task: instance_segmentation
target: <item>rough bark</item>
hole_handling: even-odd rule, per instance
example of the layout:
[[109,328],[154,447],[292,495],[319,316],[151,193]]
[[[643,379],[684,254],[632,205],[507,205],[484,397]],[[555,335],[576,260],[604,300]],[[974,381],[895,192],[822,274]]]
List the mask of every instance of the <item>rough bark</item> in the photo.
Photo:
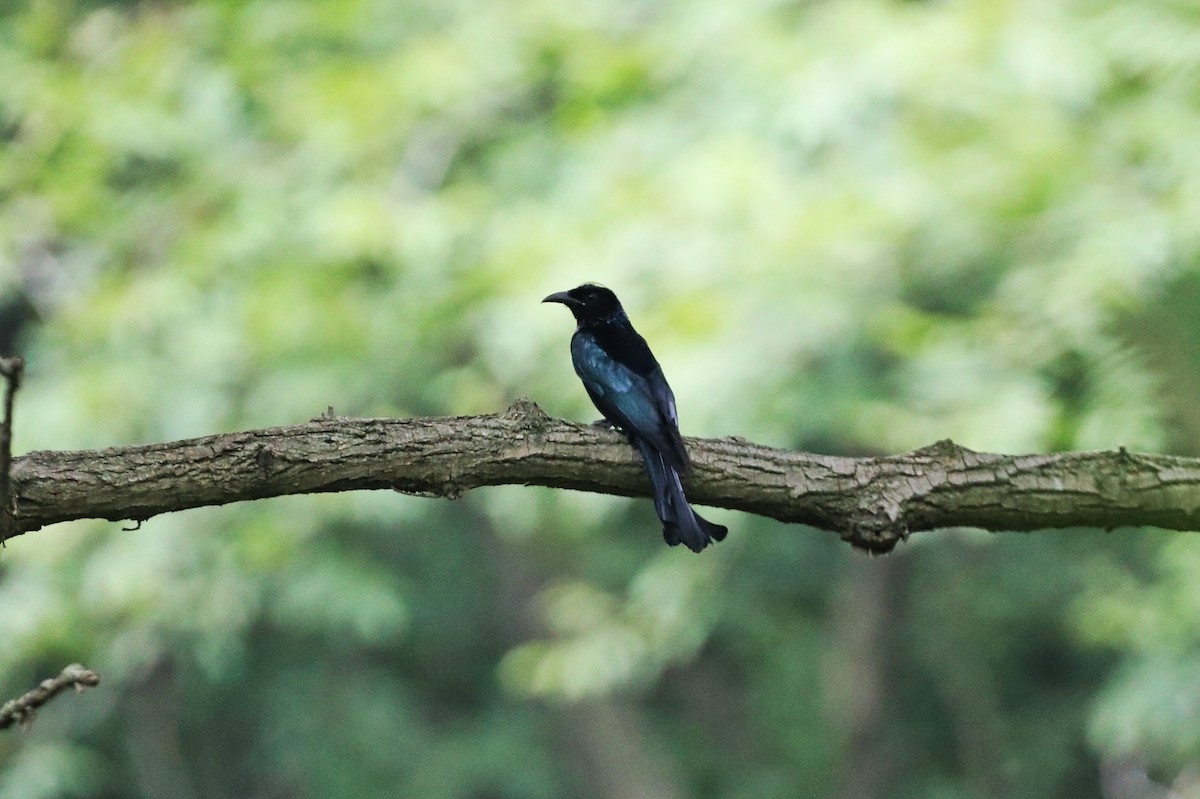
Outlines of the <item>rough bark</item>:
[[[92,451],[36,451],[12,460],[10,509],[15,535],[80,517],[140,521],[165,512],[289,494],[375,489],[453,498],[477,486],[527,484],[631,496],[648,496],[648,485],[636,453],[613,430],[552,419],[531,402],[519,401],[501,415],[399,419],[320,418],[305,424],[163,443]],[[1200,529],[1200,460],[1119,450],[1028,455],[979,454],[946,440],[899,456],[854,458],[785,451],[734,438],[687,440],[695,467],[686,480],[689,497],[697,503],[734,509],[835,531],[854,545],[885,552],[912,532],[952,526],[971,526],[996,531],[1072,527],[1154,526],[1178,530]]]

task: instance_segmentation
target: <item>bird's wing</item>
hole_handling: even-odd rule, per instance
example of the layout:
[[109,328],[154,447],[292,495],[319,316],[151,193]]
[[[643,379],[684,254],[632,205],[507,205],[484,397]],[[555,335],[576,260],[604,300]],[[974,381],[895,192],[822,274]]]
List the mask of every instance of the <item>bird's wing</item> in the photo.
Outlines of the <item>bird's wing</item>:
[[596,406],[607,419],[621,427],[628,433],[644,439],[660,452],[671,466],[681,469],[687,468],[688,460],[678,429],[674,398],[658,366],[649,375],[643,376],[614,358],[588,332],[580,331],[572,338],[572,360],[576,371]]
[[679,430],[677,410],[673,393],[660,367],[656,368],[647,378],[651,393],[660,412],[666,421],[664,425],[664,432],[669,440],[670,451],[664,453],[676,468],[686,471],[691,465]]

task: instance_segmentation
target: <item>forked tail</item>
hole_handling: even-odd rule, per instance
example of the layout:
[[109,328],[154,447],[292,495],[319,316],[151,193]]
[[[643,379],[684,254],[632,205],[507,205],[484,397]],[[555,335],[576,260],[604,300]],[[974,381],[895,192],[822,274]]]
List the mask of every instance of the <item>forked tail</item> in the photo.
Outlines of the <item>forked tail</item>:
[[673,546],[682,543],[695,552],[701,552],[710,542],[723,540],[728,532],[726,527],[707,520],[694,511],[685,497],[679,472],[665,462],[661,454],[648,442],[638,438],[633,442],[641,453],[652,487],[655,510],[663,525],[664,541]]

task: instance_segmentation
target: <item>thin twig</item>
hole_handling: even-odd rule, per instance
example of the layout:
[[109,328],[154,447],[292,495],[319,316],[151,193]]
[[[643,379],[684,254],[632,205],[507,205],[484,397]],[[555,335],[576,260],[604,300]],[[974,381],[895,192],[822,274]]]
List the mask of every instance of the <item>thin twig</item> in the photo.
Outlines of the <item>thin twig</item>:
[[20,356],[10,358],[0,358],[0,374],[6,382],[3,411],[3,417],[0,421],[0,504],[0,547],[14,531],[14,504],[11,494],[12,432],[14,396],[20,385],[25,361]]
[[95,672],[79,664],[70,664],[58,676],[42,681],[39,686],[18,698],[5,703],[0,709],[0,729],[5,729],[17,724],[27,727],[32,721],[37,709],[68,688],[73,687],[77,693],[99,684],[100,676]]

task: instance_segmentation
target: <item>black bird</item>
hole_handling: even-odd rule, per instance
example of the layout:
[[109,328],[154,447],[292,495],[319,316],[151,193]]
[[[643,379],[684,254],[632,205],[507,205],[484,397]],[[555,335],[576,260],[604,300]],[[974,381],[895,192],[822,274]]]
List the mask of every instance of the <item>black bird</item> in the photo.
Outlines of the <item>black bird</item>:
[[644,339],[633,327],[614,292],[596,284],[584,284],[569,291],[548,295],[543,301],[562,303],[570,309],[578,323],[570,343],[573,365],[593,403],[610,424],[620,429],[642,456],[652,486],[655,509],[663,525],[664,540],[670,545],[684,544],[697,553],[714,540],[724,540],[728,528],[705,520],[688,505],[679,476],[688,470],[690,462],[680,433],[674,396],[659,365]]

